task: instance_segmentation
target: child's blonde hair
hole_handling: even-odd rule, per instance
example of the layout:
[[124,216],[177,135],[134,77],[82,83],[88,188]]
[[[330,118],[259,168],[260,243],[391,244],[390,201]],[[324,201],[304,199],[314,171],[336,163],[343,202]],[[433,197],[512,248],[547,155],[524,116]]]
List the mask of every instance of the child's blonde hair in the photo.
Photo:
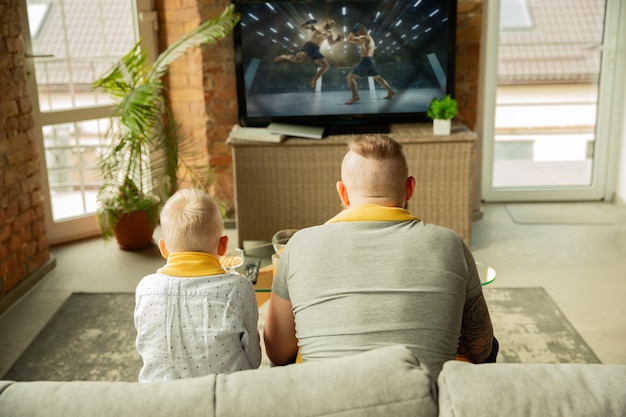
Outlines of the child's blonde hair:
[[213,199],[203,190],[195,189],[181,189],[169,198],[161,211],[160,220],[162,236],[169,253],[190,251],[216,254],[219,241],[223,231],[223,223],[219,208]]

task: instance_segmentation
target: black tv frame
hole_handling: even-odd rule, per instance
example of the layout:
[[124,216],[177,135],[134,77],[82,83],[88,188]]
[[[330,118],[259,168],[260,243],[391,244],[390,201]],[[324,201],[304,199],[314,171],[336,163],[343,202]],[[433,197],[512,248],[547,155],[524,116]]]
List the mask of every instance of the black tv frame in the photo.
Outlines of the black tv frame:
[[[372,0],[272,1],[234,0],[235,7],[243,15],[234,30],[235,56],[239,121],[242,126],[263,127],[273,122],[324,127],[331,131],[385,131],[385,127],[392,123],[427,122],[426,110],[433,97],[454,96],[455,70],[457,0]],[[346,36],[355,22],[364,23],[378,46],[374,55],[378,69],[397,93],[391,100],[382,100],[385,90],[374,82],[377,111],[372,111],[371,103],[359,103],[349,106],[344,103],[351,96],[345,76],[360,59],[358,46],[342,42],[323,51],[332,68],[322,77],[322,93],[312,91],[307,81],[314,75],[315,67],[310,57],[300,64],[285,62],[272,63],[272,57],[281,54],[294,54],[307,39],[308,32],[297,27],[308,19],[316,19],[319,26],[327,16],[337,21],[333,30]],[[268,109],[278,103],[283,103],[289,114]],[[267,109],[261,104],[254,109],[261,97],[265,101]],[[342,93],[341,99],[331,93]],[[367,81],[360,79],[360,87]],[[302,111],[295,110],[301,103]]]

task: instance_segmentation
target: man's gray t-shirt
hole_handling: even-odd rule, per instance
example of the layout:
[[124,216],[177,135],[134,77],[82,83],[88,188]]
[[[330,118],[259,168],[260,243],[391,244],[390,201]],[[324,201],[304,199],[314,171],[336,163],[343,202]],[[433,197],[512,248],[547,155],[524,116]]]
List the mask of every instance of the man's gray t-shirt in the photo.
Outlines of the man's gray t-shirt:
[[276,295],[292,303],[301,355],[304,361],[344,356],[394,344],[405,344],[434,375],[438,374],[445,361],[455,359],[465,301],[481,293],[481,285],[472,255],[460,237],[452,230],[415,220],[409,221],[372,221],[340,222],[303,229],[292,237],[280,258],[272,290]]

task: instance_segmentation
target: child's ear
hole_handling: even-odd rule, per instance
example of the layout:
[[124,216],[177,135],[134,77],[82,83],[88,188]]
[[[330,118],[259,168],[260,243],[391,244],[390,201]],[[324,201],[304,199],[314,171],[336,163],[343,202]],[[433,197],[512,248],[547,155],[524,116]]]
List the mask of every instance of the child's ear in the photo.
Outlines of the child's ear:
[[169,255],[167,248],[163,239],[159,239],[158,242],[158,246],[161,254],[163,258],[168,259]]
[[221,236],[219,242],[218,241],[217,255],[222,256],[226,251],[228,247],[228,236]]

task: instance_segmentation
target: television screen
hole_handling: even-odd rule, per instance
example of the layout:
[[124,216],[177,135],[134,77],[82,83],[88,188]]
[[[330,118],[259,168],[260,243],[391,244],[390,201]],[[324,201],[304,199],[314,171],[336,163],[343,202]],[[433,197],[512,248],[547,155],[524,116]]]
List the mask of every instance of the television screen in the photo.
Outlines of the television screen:
[[266,1],[235,0],[242,19],[235,29],[235,42],[239,119],[243,126],[266,126],[272,122],[320,126],[335,126],[376,125],[427,120],[425,113],[432,99],[453,93],[456,13],[456,0],[382,0]]

